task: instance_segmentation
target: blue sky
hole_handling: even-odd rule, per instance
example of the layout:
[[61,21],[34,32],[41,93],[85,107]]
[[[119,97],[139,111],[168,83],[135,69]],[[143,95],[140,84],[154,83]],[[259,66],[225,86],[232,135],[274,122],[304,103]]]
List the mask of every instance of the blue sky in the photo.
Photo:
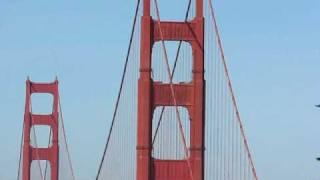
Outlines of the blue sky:
[[[51,1],[29,0],[0,0],[0,80],[1,84],[0,93],[0,140],[0,179],[15,180],[24,107],[25,79],[29,74],[34,81],[52,81],[57,74],[60,80],[60,88],[66,128],[76,175],[81,180],[93,179],[96,173],[109,125],[122,71],[136,1],[76,0],[65,1],[59,0]],[[313,105],[320,102],[320,82],[319,78],[320,58],[320,0],[284,0],[280,1],[274,0],[263,1],[249,0],[240,1],[216,0],[214,2],[224,46],[235,90],[259,176],[261,180],[280,180],[284,179],[297,180],[315,180],[320,178],[320,164],[313,159],[320,154],[320,109],[315,109]],[[180,3],[186,1],[180,0],[161,6],[164,17],[174,17],[180,10]],[[179,9],[175,14],[171,8],[175,6]]]

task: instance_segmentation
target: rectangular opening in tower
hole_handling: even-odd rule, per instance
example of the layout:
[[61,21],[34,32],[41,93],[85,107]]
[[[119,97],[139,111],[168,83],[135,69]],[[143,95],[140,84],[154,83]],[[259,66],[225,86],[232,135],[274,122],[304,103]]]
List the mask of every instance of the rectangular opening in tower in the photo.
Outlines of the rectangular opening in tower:
[[[189,9],[189,14],[188,19],[192,19],[195,15],[195,0],[173,0],[175,1],[169,0],[157,0],[158,4],[158,8],[160,12],[160,17],[162,21],[181,21],[181,22],[185,21],[186,14],[188,9]],[[154,19],[157,19],[156,9],[156,5],[154,0],[151,0],[151,14]],[[190,6],[189,8],[189,4],[190,2]]]
[[[172,74],[173,78],[173,83],[190,82],[192,79],[192,68],[193,62],[192,49],[190,44],[186,42],[172,41],[165,41],[166,51],[170,69],[170,73]],[[154,44],[152,54],[152,75],[154,81],[159,81],[165,83],[169,83],[170,81],[166,61],[166,56],[163,49],[161,40]]]
[[[155,109],[153,117],[153,149],[152,154],[153,158],[161,160],[183,160],[187,158],[187,155],[185,149],[185,144],[188,150],[190,144],[190,122],[188,110],[184,107],[179,107],[167,106],[160,106]],[[180,124],[177,118],[177,109],[178,111],[181,122]]]
[[36,148],[47,148],[52,146],[52,130],[50,126],[40,125],[35,125],[31,127],[30,138],[30,143],[31,147]]
[[30,179],[33,180],[43,180],[43,179],[47,180],[51,180],[51,166],[49,161],[43,160],[35,160],[31,162],[30,171]]
[[31,107],[30,112],[32,112],[32,114],[36,114],[47,115],[52,114],[53,108],[53,95],[48,93],[33,93],[31,96]]

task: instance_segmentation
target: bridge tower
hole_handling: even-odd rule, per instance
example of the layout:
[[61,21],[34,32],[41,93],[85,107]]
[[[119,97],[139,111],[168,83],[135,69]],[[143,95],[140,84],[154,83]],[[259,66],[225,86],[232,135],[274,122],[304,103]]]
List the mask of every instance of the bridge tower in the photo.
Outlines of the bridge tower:
[[[24,139],[22,156],[23,158],[22,163],[22,180],[31,180],[31,165],[32,161],[37,160],[44,160],[49,161],[50,165],[50,170],[51,180],[58,180],[58,175],[59,157],[58,126],[58,122],[59,114],[58,110],[59,104],[58,83],[57,79],[54,83],[36,83],[32,82],[28,79],[26,82],[26,100],[25,104],[24,127]],[[31,95],[35,93],[48,93],[53,95],[53,109],[52,113],[47,115],[33,114],[31,104]],[[52,136],[51,143],[49,148],[37,148],[31,146],[31,127],[38,125],[43,125],[51,127]]]
[[[153,19],[150,14],[151,4],[150,0],[143,0],[143,8],[141,39],[140,75],[138,85],[138,110],[137,155],[137,167],[136,180],[182,180],[204,180],[204,147],[205,102],[204,58],[204,29],[203,0],[196,0],[196,15],[193,20],[186,22],[159,22]],[[189,155],[186,159],[180,160],[173,160],[157,159],[152,156],[152,132],[153,114],[156,107],[161,106],[174,106],[176,105],[186,107],[190,116],[190,140]],[[159,82],[154,82],[151,75],[152,55],[152,48],[156,41],[183,41],[189,43],[192,48],[193,59],[192,76],[192,81],[187,84],[181,84],[179,83],[171,84]],[[170,97],[170,89],[173,86],[176,99],[174,100],[172,94]],[[189,171],[191,171],[191,177]]]

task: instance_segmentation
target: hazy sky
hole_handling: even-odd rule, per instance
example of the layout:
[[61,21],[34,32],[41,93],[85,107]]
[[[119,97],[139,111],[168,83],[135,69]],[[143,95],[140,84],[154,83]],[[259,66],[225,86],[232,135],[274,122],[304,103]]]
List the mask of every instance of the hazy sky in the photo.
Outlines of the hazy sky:
[[[68,0],[43,1],[37,0],[0,0],[0,123],[0,180],[14,180],[16,175],[25,99],[25,80],[29,74],[34,81],[52,81],[57,74],[60,80],[60,92],[68,138],[75,170],[79,180],[87,180],[95,177],[104,145],[121,76],[136,0],[118,0]],[[320,101],[320,23],[320,0],[269,0],[265,1],[249,0],[238,1],[224,0],[216,0],[214,2],[230,70],[241,113],[260,180],[316,180],[320,178],[320,163],[315,162],[315,157],[320,154],[320,110],[312,106]],[[161,0],[170,2],[171,6],[163,6],[162,12],[165,17],[175,16],[173,6],[181,12],[186,6],[179,6],[186,0]]]

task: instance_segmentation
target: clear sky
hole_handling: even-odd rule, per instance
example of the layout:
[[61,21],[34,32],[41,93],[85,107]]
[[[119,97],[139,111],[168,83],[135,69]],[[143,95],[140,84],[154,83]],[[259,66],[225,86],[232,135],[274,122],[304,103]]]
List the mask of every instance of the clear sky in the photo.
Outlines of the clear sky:
[[[74,166],[78,180],[94,179],[104,145],[121,76],[136,1],[120,0],[68,0],[43,1],[37,0],[0,0],[0,123],[0,179],[12,180],[16,178],[17,165],[25,99],[25,80],[29,74],[34,81],[52,81],[57,74],[60,80],[60,88],[66,128]],[[320,163],[315,162],[315,157],[320,155],[320,110],[312,106],[320,101],[320,81],[319,77],[320,67],[320,0],[269,0],[265,1],[249,0],[238,1],[226,0],[215,0],[214,2],[233,83],[260,180],[316,180],[320,178]],[[174,15],[173,7],[179,8],[182,0],[177,0],[162,8],[161,12],[167,17]]]

